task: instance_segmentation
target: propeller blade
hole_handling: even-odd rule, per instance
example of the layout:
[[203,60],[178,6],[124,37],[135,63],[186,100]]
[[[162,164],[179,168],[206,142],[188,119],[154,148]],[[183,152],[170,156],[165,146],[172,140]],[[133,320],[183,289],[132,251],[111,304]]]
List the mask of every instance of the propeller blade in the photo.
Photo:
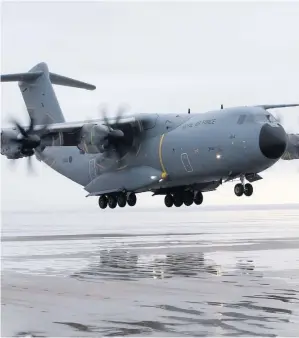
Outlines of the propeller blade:
[[8,163],[9,168],[14,171],[16,167],[16,159],[10,159]]
[[27,170],[28,174],[33,175],[31,174],[35,174],[35,172],[32,160],[32,156],[28,156],[30,157],[27,157]]
[[108,117],[107,116],[107,112],[106,105],[100,105],[99,108],[99,115],[100,119],[103,119],[104,120],[104,124],[107,126],[109,131],[111,130],[111,128]]
[[14,138],[9,138],[9,142],[14,142],[15,143],[22,144],[23,142],[23,140],[22,139]]
[[119,122],[124,114],[126,110],[127,109],[123,106],[121,106],[118,108],[115,124],[118,125],[119,123]]
[[124,135],[123,131],[122,131],[118,129],[114,130],[111,130],[111,133],[110,131],[109,136],[113,137],[114,138],[120,138],[124,136]]
[[34,129],[34,120],[31,116],[30,119],[30,125],[28,131],[27,129],[27,134],[30,134]]
[[19,122],[14,119],[11,119],[10,122],[15,125],[15,126],[19,131],[22,135],[22,136],[27,137],[28,135],[26,131],[19,123]]

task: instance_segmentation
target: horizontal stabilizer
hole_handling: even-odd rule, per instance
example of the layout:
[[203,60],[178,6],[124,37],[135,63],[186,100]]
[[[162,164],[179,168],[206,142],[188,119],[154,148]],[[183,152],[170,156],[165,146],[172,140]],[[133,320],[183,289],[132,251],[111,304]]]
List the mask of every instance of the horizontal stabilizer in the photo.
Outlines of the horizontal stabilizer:
[[[96,86],[80,81],[53,73],[49,72],[49,78],[52,84],[65,86],[79,88],[89,90],[95,90]],[[9,74],[1,75],[1,82],[15,82],[17,81],[22,82],[31,83],[35,82],[38,78],[42,76],[44,73],[43,71],[36,71],[34,72],[19,73],[13,74]]]
[[283,108],[294,107],[299,106],[299,103],[294,103],[296,104],[278,104],[274,105],[276,104],[270,105],[259,105],[256,107],[260,107],[266,110],[269,109]]
[[11,74],[1,75],[1,82],[15,82],[17,81],[32,82],[34,81],[44,73],[40,71],[38,72],[34,72],[30,73],[30,72],[25,73],[21,73]]
[[50,72],[49,74],[51,83],[64,86],[80,88],[88,90],[95,90],[96,88],[96,86],[80,81],[53,73]]

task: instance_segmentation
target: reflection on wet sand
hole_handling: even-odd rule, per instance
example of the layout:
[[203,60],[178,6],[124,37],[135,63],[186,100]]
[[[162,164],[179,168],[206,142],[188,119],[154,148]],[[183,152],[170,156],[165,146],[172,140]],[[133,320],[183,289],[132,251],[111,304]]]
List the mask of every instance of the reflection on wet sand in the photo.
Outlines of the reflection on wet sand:
[[6,238],[3,242],[4,262],[2,285],[2,314],[3,318],[2,336],[197,336],[297,336],[299,329],[298,218],[298,211],[273,212],[269,221],[269,212],[251,213],[242,213],[238,211],[195,213],[184,213],[171,216],[167,213],[142,214],[146,222],[137,216],[130,219],[130,224],[120,223],[117,214],[109,214],[111,218],[99,221],[98,214],[92,216],[84,214],[73,224],[73,219],[66,221],[57,220],[56,227],[44,225],[41,215],[31,227],[34,216],[20,216],[17,225],[12,221],[7,222]]
[[[84,269],[76,272],[70,276],[83,279],[88,278],[100,278],[120,280],[137,280],[141,278],[150,278],[161,279],[172,278],[176,276],[185,277],[192,277],[203,278],[206,273],[219,276],[225,274],[221,266],[211,259],[205,258],[205,254],[202,252],[171,253],[163,255],[141,255],[129,250],[114,249],[110,250],[101,250],[98,259]],[[255,266],[253,260],[250,259],[246,260],[237,260],[234,273],[241,274],[249,274],[254,275]]]
[[173,253],[158,256],[151,255],[145,256],[137,254],[133,251],[114,249],[116,250],[101,250],[99,260],[90,265],[85,269],[71,275],[74,277],[82,279],[87,278],[99,278],[125,280],[137,280],[141,278],[153,278],[157,279],[172,278],[176,276],[187,277],[200,277],[200,274],[207,273],[217,275],[221,275],[221,267],[210,259],[206,260],[203,252]]
[[[98,332],[107,336],[123,336],[137,334],[148,334],[156,332],[172,335],[196,335],[204,336],[227,333],[233,336],[256,336],[265,335],[271,337],[277,336],[271,333],[273,321],[285,325],[290,323],[290,318],[293,314],[292,310],[283,307],[265,304],[261,305],[258,299],[260,298],[285,302],[299,303],[296,290],[275,290],[275,294],[268,292],[266,288],[268,284],[263,281],[263,275],[255,271],[255,265],[253,259],[238,259],[233,270],[226,274],[221,266],[211,259],[207,258],[203,252],[170,253],[156,257],[152,255],[144,256],[128,250],[104,250],[100,252],[98,261],[90,265],[85,269],[71,276],[82,280],[90,278],[94,280],[112,279],[117,280],[139,280],[143,278],[158,279],[193,278],[207,280],[211,274],[220,278],[218,286],[219,297],[227,301],[207,301],[205,294],[206,287],[199,283],[199,293],[194,294],[198,300],[181,300],[181,306],[175,306],[168,303],[160,304],[156,300],[155,304],[139,304],[140,308],[153,308],[162,312],[159,321],[128,321],[106,320],[101,329],[93,329]],[[233,288],[240,285],[246,290],[261,284],[265,287],[260,294],[230,294],[221,294],[221,283],[231,283]],[[209,308],[210,315],[206,317]]]

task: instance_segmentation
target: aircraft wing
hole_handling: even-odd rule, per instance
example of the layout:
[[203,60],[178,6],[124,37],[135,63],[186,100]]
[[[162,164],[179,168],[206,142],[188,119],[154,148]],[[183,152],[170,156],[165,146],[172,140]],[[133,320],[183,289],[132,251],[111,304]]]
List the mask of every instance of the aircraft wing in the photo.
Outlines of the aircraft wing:
[[[71,122],[66,122],[50,124],[47,127],[46,131],[43,131],[43,135],[55,133],[73,132],[82,128],[84,125],[89,124],[94,124],[103,125],[107,122],[102,119],[90,119],[92,120],[87,120]],[[120,125],[129,123],[133,123],[137,121],[135,117],[134,116],[131,116],[122,118],[121,119],[118,123]],[[108,121],[110,125],[112,125],[116,123],[116,119],[114,118],[108,118],[107,121]],[[42,128],[44,126],[42,125],[36,125],[35,127],[37,130]],[[25,129],[30,128],[25,126]]]
[[[76,146],[83,151],[88,152],[99,152],[99,147],[98,146],[108,134],[112,137],[122,137],[123,135],[122,129],[126,130],[126,132],[132,133],[136,129],[135,127],[138,123],[138,131],[143,125],[143,121],[132,116],[124,116],[118,119],[116,118],[110,118],[89,120],[51,124],[45,126],[41,125],[34,125],[32,133],[35,137],[33,140],[38,139],[42,147],[53,146]],[[1,153],[9,158],[16,159],[24,156],[19,152],[19,143],[24,140],[24,137],[30,138],[32,136],[23,136],[22,131],[30,130],[30,127],[20,127],[17,123],[14,127],[1,129]]]
[[291,107],[295,107],[299,106],[299,103],[296,103],[292,104],[272,104],[258,105],[255,107],[260,107],[266,110],[269,109],[286,108]]

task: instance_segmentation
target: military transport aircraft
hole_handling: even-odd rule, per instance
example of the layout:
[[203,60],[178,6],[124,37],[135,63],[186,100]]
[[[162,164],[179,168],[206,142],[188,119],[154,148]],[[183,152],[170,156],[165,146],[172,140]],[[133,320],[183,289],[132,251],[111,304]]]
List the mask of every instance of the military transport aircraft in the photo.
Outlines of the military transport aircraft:
[[280,123],[269,111],[271,109],[298,106],[299,104],[265,105],[224,108],[202,113],[162,114],[137,114],[125,116],[121,109],[114,118],[108,118],[104,110],[102,118],[86,121],[66,122],[56,97],[52,84],[95,90],[95,86],[50,72],[46,63],[39,63],[28,72],[1,76],[1,82],[17,81],[30,117],[30,126],[22,126],[14,120],[14,127],[1,130],[1,154],[12,160],[27,157],[30,162],[33,155],[61,174],[84,187],[89,196],[99,196],[98,205],[103,209],[108,206],[113,210],[117,205],[121,207],[136,205],[136,193],[151,192],[155,195],[165,195],[165,205],[169,207],[195,204],[200,205],[203,201],[203,192],[215,190],[223,183],[236,179],[241,179],[234,187],[234,193],[238,196],[252,196],[253,188],[251,183],[262,178],[259,173],[274,165],[280,159],[299,159],[299,135],[288,135]]

